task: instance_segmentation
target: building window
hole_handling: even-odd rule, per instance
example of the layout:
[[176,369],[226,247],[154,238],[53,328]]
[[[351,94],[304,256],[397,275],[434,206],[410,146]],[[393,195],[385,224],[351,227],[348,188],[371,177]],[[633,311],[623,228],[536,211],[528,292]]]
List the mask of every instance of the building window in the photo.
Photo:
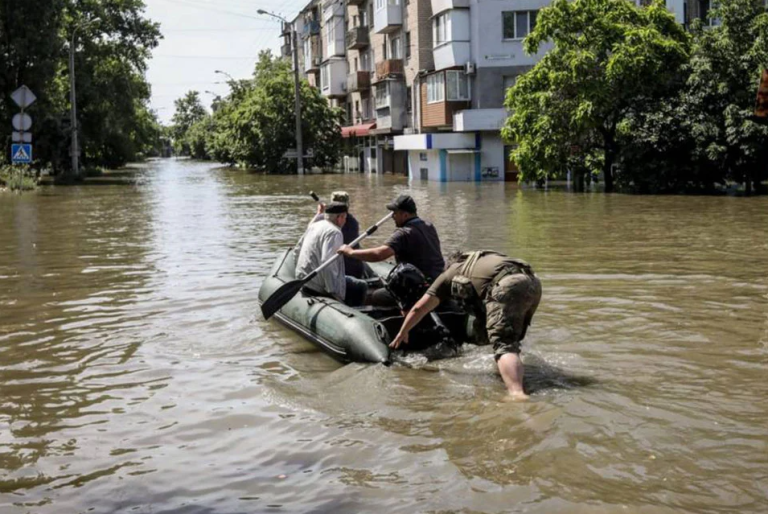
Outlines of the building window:
[[427,181],[429,177],[429,169],[427,168],[420,168],[420,180],[425,181]]
[[413,102],[412,103],[413,92],[411,88],[407,86],[406,91],[406,112],[412,112],[412,108]]
[[445,71],[446,75],[445,79],[446,85],[446,101],[470,101],[469,83],[467,75],[461,71]]
[[323,66],[321,69],[321,88],[324,90],[329,89],[330,85],[329,76],[329,66]]
[[503,23],[503,39],[523,39],[535,28],[537,15],[538,11],[507,11],[502,13]]
[[327,43],[328,47],[330,47],[334,44],[335,38],[335,24],[333,20],[333,18],[330,22],[326,23],[327,28],[326,32],[327,38]]
[[360,70],[363,71],[370,71],[370,65],[371,59],[369,51],[364,53],[360,54]]
[[379,10],[384,8],[385,4],[385,0],[376,0],[376,9]]
[[428,161],[428,154],[425,152],[420,152],[419,155],[420,161],[424,162]]
[[389,99],[388,90],[388,82],[384,82],[376,85],[376,107],[379,108],[388,106]]
[[427,103],[433,103],[442,102],[445,100],[444,89],[444,73],[438,73],[427,77]]
[[448,40],[448,31],[447,27],[448,23],[448,13],[444,13],[437,16],[433,19],[433,46],[438,46],[444,43]]
[[410,31],[405,33],[405,60],[409,60],[411,56],[411,35]]
[[402,59],[401,37],[397,36],[390,39],[390,59]]

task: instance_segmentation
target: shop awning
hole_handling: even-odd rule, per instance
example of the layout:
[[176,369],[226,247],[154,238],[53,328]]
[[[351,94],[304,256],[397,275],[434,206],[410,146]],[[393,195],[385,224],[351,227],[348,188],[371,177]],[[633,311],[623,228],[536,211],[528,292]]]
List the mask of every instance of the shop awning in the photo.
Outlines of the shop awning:
[[372,123],[366,124],[361,124],[352,126],[342,127],[342,138],[359,137],[366,136],[370,135],[370,131],[376,127],[376,122]]

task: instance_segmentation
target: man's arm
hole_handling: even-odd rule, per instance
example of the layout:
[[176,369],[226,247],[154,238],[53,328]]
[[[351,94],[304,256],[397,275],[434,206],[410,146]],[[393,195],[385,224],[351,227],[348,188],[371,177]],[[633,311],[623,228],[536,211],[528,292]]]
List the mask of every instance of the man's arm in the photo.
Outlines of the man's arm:
[[367,249],[353,249],[347,245],[343,245],[338,251],[345,256],[357,259],[366,262],[381,262],[394,256],[395,252],[391,247],[384,245],[375,248]]
[[395,338],[389,346],[396,349],[403,343],[408,343],[408,335],[411,329],[415,326],[426,316],[436,308],[441,303],[440,299],[435,296],[426,293],[414,306],[407,315],[399,332]]

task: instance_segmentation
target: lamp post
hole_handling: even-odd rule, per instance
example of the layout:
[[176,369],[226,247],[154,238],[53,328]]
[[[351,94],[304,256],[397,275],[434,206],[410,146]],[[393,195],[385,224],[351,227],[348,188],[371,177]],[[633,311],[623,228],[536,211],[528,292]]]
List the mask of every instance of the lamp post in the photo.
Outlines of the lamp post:
[[297,32],[294,25],[290,24],[286,19],[278,15],[259,9],[257,13],[275,18],[279,20],[283,23],[291,26],[292,42],[292,53],[294,68],[294,77],[296,124],[297,167],[297,173],[302,176],[304,172],[303,158],[304,156],[303,144],[301,110],[300,87],[298,59],[298,39]]
[[99,17],[91,20],[82,22],[75,27],[72,33],[69,50],[70,86],[71,120],[71,152],[72,174],[74,179],[80,179],[79,160],[78,129],[77,114],[76,91],[75,66],[75,42],[77,30],[101,21]]
[[215,72],[213,73],[224,75],[229,78],[231,82],[236,82],[235,80],[230,74],[225,72],[221,70],[215,70]]

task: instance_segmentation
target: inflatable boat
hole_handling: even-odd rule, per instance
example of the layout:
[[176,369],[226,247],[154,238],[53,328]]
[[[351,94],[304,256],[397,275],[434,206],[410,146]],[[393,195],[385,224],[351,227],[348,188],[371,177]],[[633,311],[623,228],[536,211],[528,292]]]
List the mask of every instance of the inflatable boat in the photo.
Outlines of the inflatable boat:
[[[367,362],[390,364],[392,359],[389,344],[397,333],[404,319],[398,308],[365,307],[351,307],[332,298],[311,295],[301,291],[273,315],[275,319],[311,342],[333,357],[341,362]],[[293,251],[288,250],[279,254],[269,274],[264,280],[259,291],[259,301],[262,305],[279,287],[295,279],[295,256]],[[469,317],[454,305],[449,303],[438,310],[440,318],[456,342],[465,342],[469,336],[471,321]],[[440,342],[440,335],[430,318],[426,318],[410,335],[408,351],[422,351]],[[395,265],[389,263],[366,264],[365,279],[372,288],[383,286],[383,281]]]

